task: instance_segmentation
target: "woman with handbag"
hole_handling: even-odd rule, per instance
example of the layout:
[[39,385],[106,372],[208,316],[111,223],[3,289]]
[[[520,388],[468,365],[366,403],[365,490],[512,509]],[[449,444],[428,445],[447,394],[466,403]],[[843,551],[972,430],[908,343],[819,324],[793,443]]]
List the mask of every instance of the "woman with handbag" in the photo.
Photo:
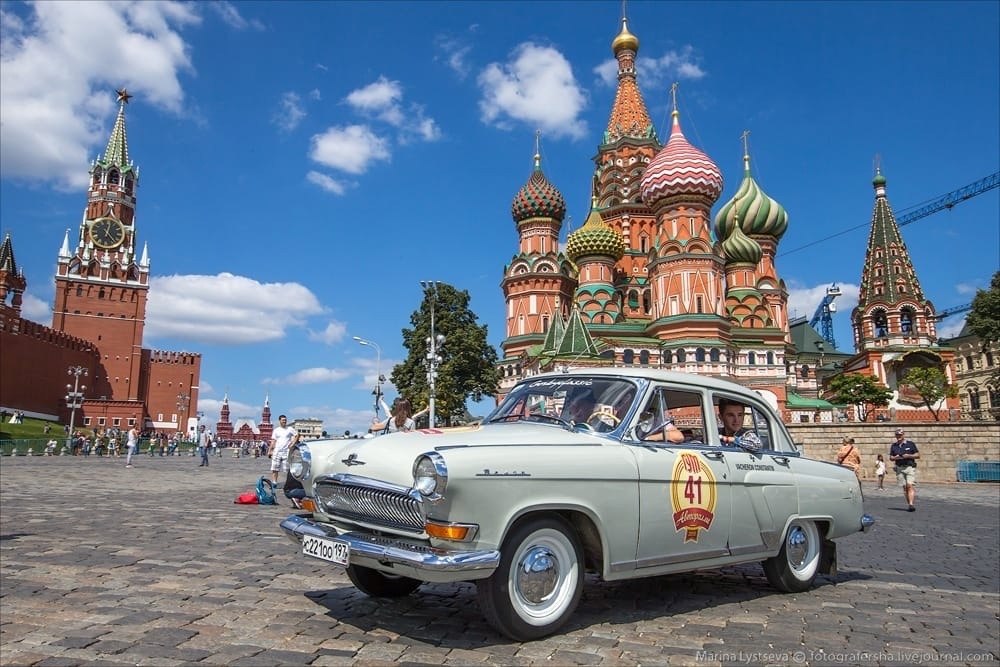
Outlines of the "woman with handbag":
[[860,472],[862,464],[859,450],[855,446],[853,438],[845,436],[842,441],[842,445],[837,454],[837,464],[850,468],[860,479]]

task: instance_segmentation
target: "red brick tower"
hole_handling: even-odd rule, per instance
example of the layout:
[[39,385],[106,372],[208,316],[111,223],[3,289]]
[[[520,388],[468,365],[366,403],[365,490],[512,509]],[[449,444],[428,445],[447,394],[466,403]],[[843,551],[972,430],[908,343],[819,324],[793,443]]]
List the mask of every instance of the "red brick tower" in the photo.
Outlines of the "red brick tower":
[[216,424],[215,432],[217,438],[221,441],[227,442],[233,440],[233,426],[230,420],[230,410],[228,400],[228,393],[226,393],[220,411],[220,419]]
[[259,439],[266,442],[270,442],[274,427],[271,421],[271,412],[269,404],[269,395],[266,395],[261,417],[261,421],[258,427]]

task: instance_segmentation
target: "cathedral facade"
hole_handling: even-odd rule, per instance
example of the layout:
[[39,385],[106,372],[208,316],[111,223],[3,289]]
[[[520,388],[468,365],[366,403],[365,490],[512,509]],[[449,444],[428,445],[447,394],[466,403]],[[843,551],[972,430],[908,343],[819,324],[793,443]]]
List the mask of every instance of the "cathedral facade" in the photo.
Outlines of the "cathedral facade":
[[734,195],[712,214],[723,192],[723,177],[714,161],[685,138],[675,98],[668,140],[662,144],[650,119],[636,76],[635,63],[639,42],[624,20],[611,48],[618,63],[618,86],[607,127],[599,143],[594,165],[591,210],[584,224],[570,233],[563,249],[558,242],[567,208],[561,192],[544,175],[537,149],[532,175],[514,197],[511,213],[519,236],[519,249],[505,268],[501,285],[506,301],[506,336],[501,345],[501,393],[522,377],[558,368],[588,366],[651,367],[726,377],[757,390],[778,410],[785,410],[789,392],[795,387],[794,350],[789,333],[786,289],[773,260],[789,220],[784,208],[762,191],[752,174],[745,144],[743,179]]

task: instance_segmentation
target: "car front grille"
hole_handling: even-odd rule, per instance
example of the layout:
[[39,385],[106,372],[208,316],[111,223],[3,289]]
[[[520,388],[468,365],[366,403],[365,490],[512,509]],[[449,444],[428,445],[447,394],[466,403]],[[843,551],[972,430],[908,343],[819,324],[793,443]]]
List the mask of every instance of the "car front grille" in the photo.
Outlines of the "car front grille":
[[415,533],[424,533],[424,521],[419,502],[402,490],[375,484],[366,484],[362,478],[337,475],[332,477],[317,479],[314,488],[315,496],[325,513],[352,521],[362,522]]

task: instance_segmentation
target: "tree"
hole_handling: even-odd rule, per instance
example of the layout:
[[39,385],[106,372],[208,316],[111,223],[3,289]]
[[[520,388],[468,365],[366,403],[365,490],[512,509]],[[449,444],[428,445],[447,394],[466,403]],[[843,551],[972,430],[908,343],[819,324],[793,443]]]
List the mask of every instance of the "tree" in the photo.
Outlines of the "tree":
[[892,396],[892,392],[878,381],[876,377],[855,373],[843,373],[832,378],[829,383],[829,388],[836,402],[849,404],[857,406],[861,422],[867,421],[869,416],[874,413],[875,408],[887,406]]
[[446,339],[437,352],[442,360],[437,369],[435,411],[441,423],[450,424],[452,417],[459,418],[466,413],[466,401],[470,398],[477,401],[486,396],[496,396],[499,390],[499,372],[497,368],[497,352],[487,341],[487,325],[477,325],[478,317],[469,309],[470,293],[439,282],[435,292],[426,291],[418,310],[411,315],[411,329],[402,329],[403,343],[409,352],[407,359],[392,370],[391,378],[398,391],[418,409],[428,403],[427,359],[432,299],[434,305],[435,335],[443,335]]
[[966,319],[966,323],[970,331],[980,339],[984,349],[994,342],[1000,342],[1000,270],[993,275],[990,290],[978,290],[972,304],[970,312]]
[[955,398],[958,394],[958,388],[949,384],[944,373],[940,368],[932,367],[917,367],[908,370],[902,380],[902,384],[912,387],[921,398],[934,417],[935,421],[939,421],[939,407],[935,407],[943,398]]

